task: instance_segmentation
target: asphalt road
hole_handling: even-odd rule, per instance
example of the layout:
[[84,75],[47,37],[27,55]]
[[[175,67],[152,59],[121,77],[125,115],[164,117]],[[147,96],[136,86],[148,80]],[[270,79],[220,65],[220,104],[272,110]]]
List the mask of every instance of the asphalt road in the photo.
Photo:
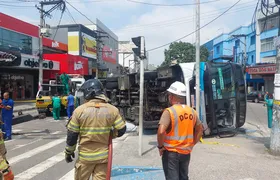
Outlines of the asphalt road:
[[[13,126],[13,132],[18,134],[13,136],[13,140],[5,142],[8,151],[7,158],[11,165],[15,175],[15,180],[25,180],[29,179],[36,180],[69,180],[73,179],[74,171],[73,172],[74,162],[67,164],[64,160],[64,156],[63,151],[65,146],[66,134],[66,119],[58,121],[54,121],[51,117],[44,119],[39,119],[20,124]],[[230,139],[222,140],[226,143],[230,142],[242,145],[243,149],[217,149],[219,146],[213,146],[208,150],[205,145],[199,145],[195,151],[193,158],[195,162],[191,167],[191,176],[195,179],[236,179],[232,177],[239,179],[253,177],[255,171],[260,171],[263,169],[269,169],[270,163],[274,164],[271,171],[267,173],[272,173],[269,179],[275,179],[275,172],[279,172],[275,168],[280,165],[277,161],[272,161],[263,156],[264,151],[264,146],[259,143],[249,144],[253,141],[246,140],[242,137],[235,137]],[[127,166],[133,165],[138,166],[155,166],[161,168],[161,164],[156,147],[156,137],[153,132],[149,135],[143,137],[145,155],[139,158],[137,149],[138,143],[138,137],[134,136],[127,136],[122,139],[114,140],[114,165]],[[248,103],[247,121],[257,127],[257,126],[265,128],[267,125],[265,117],[266,108],[261,104]],[[248,165],[254,166],[253,172],[248,172]],[[207,172],[200,172],[202,167],[208,169]],[[222,174],[226,174],[228,178],[222,178]],[[205,177],[209,172],[212,178]],[[223,159],[226,159],[226,164],[223,164]],[[218,167],[226,167],[223,169],[218,169]],[[240,170],[240,175],[236,175]],[[232,169],[224,169],[227,167]],[[201,156],[202,153],[206,156]],[[263,177],[266,173],[260,176]],[[260,159],[257,157],[263,157]]]

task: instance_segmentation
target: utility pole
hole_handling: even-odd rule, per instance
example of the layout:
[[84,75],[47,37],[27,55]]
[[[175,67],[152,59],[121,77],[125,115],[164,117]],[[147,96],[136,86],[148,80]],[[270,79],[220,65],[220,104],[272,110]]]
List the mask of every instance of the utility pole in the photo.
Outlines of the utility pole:
[[[47,1],[45,0],[40,2],[40,7],[36,6],[36,7],[40,12],[40,18],[39,37],[39,76],[39,83],[38,92],[42,89],[43,79],[43,42],[43,37],[46,32],[47,34],[47,30],[45,33],[43,30],[45,27],[45,16],[47,16],[51,17],[51,12],[60,7],[62,11],[62,14],[65,10],[65,6],[66,7],[64,0],[49,0]],[[44,6],[48,6],[46,5],[53,5],[53,6],[50,10],[46,11],[44,10]]]
[[43,35],[41,31],[43,27],[44,29],[44,13],[43,15],[44,9],[42,1],[40,4],[41,4],[40,15],[40,19],[39,36],[39,85],[38,92],[42,90],[43,78],[43,41],[42,43],[43,39]]
[[200,113],[200,0],[196,0],[196,111],[199,115]]
[[[271,131],[270,146],[270,150],[273,155],[280,155],[280,45],[279,41],[280,37],[280,28],[278,25],[278,39],[276,45],[277,56],[276,63],[276,71],[274,81],[274,93],[273,112],[273,119]],[[278,10],[278,14],[279,22],[280,24],[280,7]],[[280,1],[275,0],[276,5],[280,5]]]

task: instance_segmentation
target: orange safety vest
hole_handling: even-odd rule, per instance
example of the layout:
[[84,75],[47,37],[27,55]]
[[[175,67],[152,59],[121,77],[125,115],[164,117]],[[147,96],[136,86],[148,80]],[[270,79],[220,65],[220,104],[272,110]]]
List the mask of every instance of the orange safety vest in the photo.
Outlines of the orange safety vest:
[[197,116],[195,111],[190,107],[186,105],[178,105],[178,104],[166,109],[169,111],[171,118],[171,128],[170,132],[165,134],[164,146],[166,150],[179,153],[182,154],[190,154],[194,145],[194,127],[196,123],[196,118]]

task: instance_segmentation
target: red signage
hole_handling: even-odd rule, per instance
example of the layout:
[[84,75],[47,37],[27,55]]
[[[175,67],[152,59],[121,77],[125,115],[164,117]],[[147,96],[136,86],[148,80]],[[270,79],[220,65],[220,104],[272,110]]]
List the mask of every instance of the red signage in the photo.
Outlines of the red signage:
[[117,54],[118,53],[114,50],[113,50],[109,47],[108,46],[104,46],[102,52],[102,57],[103,61],[110,62],[108,63],[116,64]]
[[276,72],[276,66],[274,65],[271,65],[267,66],[261,66],[257,67],[259,66],[251,67],[247,68],[248,75],[249,74],[275,74]]
[[23,21],[7,15],[2,13],[0,13],[0,27],[1,27],[18,32],[24,34],[35,37],[39,37],[39,28],[37,26],[27,23]]
[[51,48],[57,49],[59,50],[66,51],[67,53],[68,49],[68,45],[60,42],[54,41],[50,39],[46,38],[43,38],[43,46],[45,46]]
[[49,60],[60,62],[60,73],[74,74],[87,75],[88,75],[88,59],[83,57],[66,54],[44,54],[44,59]]

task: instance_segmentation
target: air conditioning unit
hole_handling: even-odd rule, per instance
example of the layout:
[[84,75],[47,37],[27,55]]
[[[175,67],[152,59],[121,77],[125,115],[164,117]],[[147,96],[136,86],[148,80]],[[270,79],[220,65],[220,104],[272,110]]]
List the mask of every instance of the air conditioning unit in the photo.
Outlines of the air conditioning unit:
[[51,35],[51,30],[48,28],[42,28],[41,30],[41,34],[45,37],[50,37]]

